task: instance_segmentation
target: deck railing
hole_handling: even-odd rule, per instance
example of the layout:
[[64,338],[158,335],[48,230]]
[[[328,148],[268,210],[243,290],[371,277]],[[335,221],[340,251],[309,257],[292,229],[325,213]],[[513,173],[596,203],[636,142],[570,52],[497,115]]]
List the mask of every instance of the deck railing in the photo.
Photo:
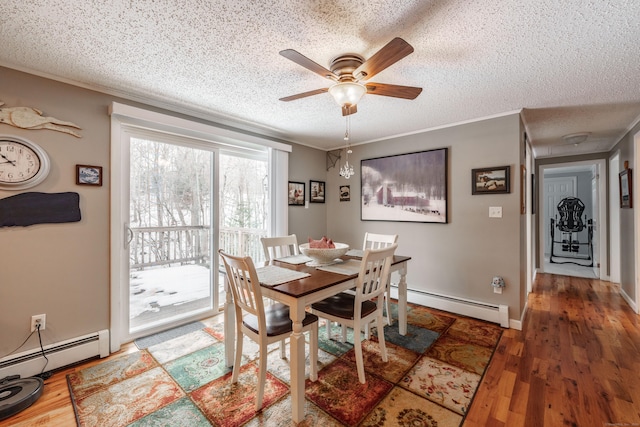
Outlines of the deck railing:
[[[169,227],[145,227],[131,228],[132,236],[130,244],[130,268],[141,270],[150,267],[171,264],[185,265],[190,263],[203,264],[209,264],[210,250],[210,226],[173,226]],[[241,228],[221,228],[219,235],[219,248],[234,255],[250,255],[256,263],[265,260],[260,238],[267,235],[266,230],[260,230]]]

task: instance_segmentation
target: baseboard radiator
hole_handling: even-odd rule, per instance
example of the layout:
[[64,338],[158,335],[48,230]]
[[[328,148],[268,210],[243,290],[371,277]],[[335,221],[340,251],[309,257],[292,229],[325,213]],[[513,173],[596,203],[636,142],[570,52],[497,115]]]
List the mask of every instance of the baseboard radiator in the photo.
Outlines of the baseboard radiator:
[[46,372],[98,356],[103,358],[109,355],[109,330],[104,330],[68,340],[44,346],[44,353],[48,360],[48,364],[43,356],[41,348],[37,348],[21,353],[10,355],[0,360],[0,379],[13,375],[18,375],[22,378],[30,377],[41,373],[44,367]]
[[[505,328],[509,328],[509,323],[508,306],[480,302],[462,298],[429,292],[410,289],[408,291],[408,301],[429,307],[487,321],[496,323]],[[392,297],[397,298],[398,294],[397,287],[393,286],[391,288]]]

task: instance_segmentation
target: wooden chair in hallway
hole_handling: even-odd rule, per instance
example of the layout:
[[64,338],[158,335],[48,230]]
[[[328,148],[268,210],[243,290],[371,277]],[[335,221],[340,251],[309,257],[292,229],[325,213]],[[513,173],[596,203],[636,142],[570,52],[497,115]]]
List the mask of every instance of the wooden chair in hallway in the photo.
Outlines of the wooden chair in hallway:
[[264,237],[260,239],[263,247],[266,261],[268,261],[282,257],[300,254],[296,234],[291,234],[293,235],[278,237]]
[[[289,307],[280,303],[269,305],[264,304],[257,272],[251,257],[238,257],[227,254],[220,250],[218,251],[222,259],[227,273],[227,280],[233,296],[236,322],[236,344],[235,357],[232,376],[232,383],[236,383],[238,379],[242,356],[243,340],[244,334],[258,344],[260,348],[259,357],[259,373],[257,390],[256,411],[261,410],[266,378],[267,356],[267,346],[278,341],[283,341],[292,334],[292,322],[289,316]],[[309,332],[310,378],[314,382],[317,378],[318,328],[318,317],[308,312],[303,321],[303,332]]]
[[362,327],[375,320],[378,331],[378,340],[383,361],[388,361],[384,334],[383,301],[390,274],[390,270],[397,243],[386,248],[376,249],[367,249],[364,254],[356,282],[355,293],[343,292],[310,305],[312,313],[331,321],[353,328],[354,332],[354,346],[359,382],[366,383],[360,332]]

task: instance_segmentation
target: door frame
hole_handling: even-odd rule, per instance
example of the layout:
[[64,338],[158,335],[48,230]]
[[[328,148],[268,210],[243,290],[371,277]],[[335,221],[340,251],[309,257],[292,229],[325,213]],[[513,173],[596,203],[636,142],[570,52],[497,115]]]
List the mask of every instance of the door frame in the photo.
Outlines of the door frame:
[[[640,185],[640,177],[638,176],[640,172],[636,169],[636,173],[633,174],[632,179],[632,201],[636,202],[633,209],[634,213],[634,250],[635,254],[634,259],[634,274],[633,274],[635,289],[635,294],[631,306],[635,313],[640,313],[640,257],[640,209],[637,207],[639,202],[640,202],[636,196],[638,193],[638,185]],[[633,159],[635,165],[640,165],[640,132],[638,132],[633,135]]]
[[[598,176],[598,217],[596,221],[596,229],[593,235],[597,234],[599,241],[598,261],[600,262],[600,267],[597,271],[601,280],[608,280],[608,261],[607,257],[608,249],[607,234],[608,226],[606,197],[602,197],[606,194],[606,159],[596,159],[592,160],[539,165],[538,172],[541,182],[540,188],[544,186],[544,172],[548,169],[552,169],[577,166],[591,166],[595,168],[595,172]],[[540,197],[540,216],[538,224],[539,233],[542,233],[544,229],[544,216],[543,214],[546,210],[546,202],[543,197]],[[541,236],[541,241],[538,250],[541,270],[544,271],[544,240],[545,236]]]
[[610,238],[609,242],[610,246],[609,259],[609,272],[610,280],[614,283],[621,283],[621,265],[620,258],[621,250],[620,235],[621,231],[620,220],[619,186],[618,175],[620,164],[620,152],[618,149],[609,159],[609,234]]
[[[212,144],[231,149],[268,151],[271,179],[277,184],[270,189],[271,194],[270,207],[272,211],[274,230],[281,232],[286,232],[287,211],[286,186],[278,187],[288,178],[288,156],[293,148],[289,145],[250,134],[143,109],[123,104],[112,102],[109,108],[111,136],[110,173],[110,302],[110,352],[117,352],[128,335],[128,323],[123,325],[122,318],[123,303],[127,302],[129,298],[122,298],[123,289],[121,276],[129,272],[123,265],[128,266],[128,259],[123,260],[122,253],[127,241],[127,232],[123,226],[129,216],[128,205],[123,198],[129,191],[129,181],[121,178],[128,173],[130,165],[128,153],[124,152],[122,142],[126,136],[127,128],[149,129],[199,140],[204,144]],[[211,226],[217,227],[217,222]]]

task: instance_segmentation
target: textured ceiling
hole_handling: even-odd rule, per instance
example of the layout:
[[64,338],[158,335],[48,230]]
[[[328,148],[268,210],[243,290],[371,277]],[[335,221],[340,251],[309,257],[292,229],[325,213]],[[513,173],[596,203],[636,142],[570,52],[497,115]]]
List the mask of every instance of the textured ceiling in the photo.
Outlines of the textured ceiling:
[[[365,94],[351,120],[352,142],[357,144],[522,110],[536,156],[557,156],[610,149],[640,117],[640,0],[542,0],[338,1],[282,0],[276,1],[224,0],[3,0],[0,4],[0,65],[119,95],[283,139],[329,150],[342,146],[345,123],[339,108],[327,93],[285,103],[278,98],[328,86],[332,83],[279,55],[281,49],[294,49],[326,68],[334,56],[351,51],[368,58],[395,37],[403,37],[416,51],[372,78],[373,82],[423,87],[423,93],[413,101]],[[562,140],[561,135],[577,132],[591,132],[589,139],[577,147]]]

